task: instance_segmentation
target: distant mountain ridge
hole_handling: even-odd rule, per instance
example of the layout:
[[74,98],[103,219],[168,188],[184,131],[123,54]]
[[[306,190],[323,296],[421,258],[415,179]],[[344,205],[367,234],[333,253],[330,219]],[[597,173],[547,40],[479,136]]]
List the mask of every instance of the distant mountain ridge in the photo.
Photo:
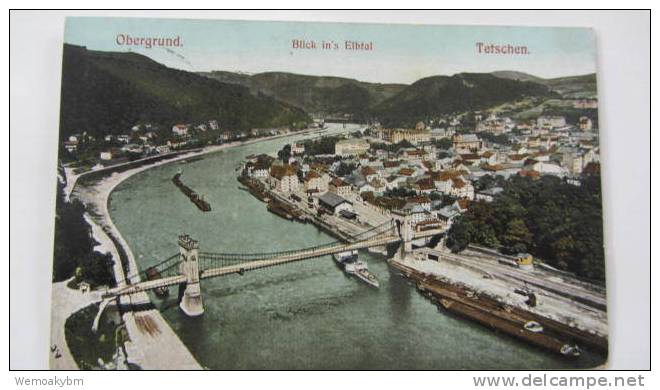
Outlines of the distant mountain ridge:
[[226,83],[242,85],[250,89],[253,94],[270,96],[300,108],[309,113],[336,114],[349,114],[358,119],[378,119],[388,125],[410,125],[421,119],[469,109],[484,109],[504,102],[529,96],[566,97],[596,97],[595,74],[546,79],[518,71],[501,71],[489,73],[462,73],[451,76],[434,76],[423,78],[410,85],[393,83],[387,84],[370,83],[348,78],[328,76],[314,76],[280,72],[271,72],[248,74],[225,71],[201,72],[200,74]]
[[280,72],[268,72],[251,75],[223,71],[201,72],[200,74],[226,83],[238,84],[249,88],[253,94],[271,96],[302,109],[309,113],[322,113],[326,115],[343,114],[348,114],[361,118],[368,112],[369,108],[397,94],[407,87],[405,84],[384,84],[364,82],[348,78],[329,76],[314,76]]
[[484,109],[510,101],[514,101],[527,97],[559,97],[557,93],[552,91],[546,86],[532,81],[521,81],[497,77],[491,74],[481,73],[462,73],[451,76],[435,76],[424,78],[415,82],[400,93],[384,101],[372,109],[372,114],[388,126],[413,126],[415,121],[429,119],[447,114]]
[[349,114],[356,122],[377,119],[387,126],[412,126],[417,122],[453,113],[486,109],[507,102],[528,98],[588,97],[596,95],[596,74],[546,79],[516,71],[504,71],[489,73],[462,73],[451,76],[432,76],[421,79],[410,85],[391,83],[380,84],[333,76],[313,76],[279,72],[251,74],[220,71],[195,73],[169,68],[145,56],[136,53],[92,51],[80,46],[64,44],[60,124],[60,135],[64,138],[73,133],[85,131],[93,135],[125,133],[134,124],[149,122],[165,125],[181,122],[190,123],[217,119],[223,128],[238,129],[299,125],[311,121],[310,113],[328,116]]
[[597,98],[597,78],[595,73],[574,76],[570,76],[546,79],[531,75],[526,73],[513,71],[497,71],[490,73],[494,76],[507,79],[522,81],[529,81],[544,85],[550,88],[551,90],[561,94],[564,98]]
[[60,122],[60,136],[65,137],[73,133],[85,131],[93,135],[116,134],[125,133],[138,122],[151,122],[163,124],[178,122],[200,122],[216,119],[226,128],[246,129],[253,127],[288,126],[296,122],[304,124],[312,119],[302,110],[268,96],[255,96],[245,87],[231,83],[225,83],[185,71],[169,68],[143,55],[130,53],[92,51],[80,46],[65,44],[63,51],[63,63]]

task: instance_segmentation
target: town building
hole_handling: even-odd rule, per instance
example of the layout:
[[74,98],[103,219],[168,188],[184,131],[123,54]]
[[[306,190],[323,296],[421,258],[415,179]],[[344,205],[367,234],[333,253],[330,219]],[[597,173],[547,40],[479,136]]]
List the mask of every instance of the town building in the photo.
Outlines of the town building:
[[184,136],[188,135],[188,126],[183,124],[177,124],[172,127],[172,133],[179,136]]
[[113,155],[112,151],[102,151],[101,153],[100,151],[100,156],[99,156],[101,160],[106,160],[104,161],[112,160],[113,156]]
[[499,187],[494,187],[480,191],[475,194],[475,200],[481,200],[487,202],[492,202],[496,196],[502,192],[503,192],[503,188]]
[[542,175],[552,175],[560,177],[565,177],[568,173],[567,169],[555,164],[543,162],[537,162],[532,165],[532,170],[537,172]]
[[298,191],[299,187],[299,182],[296,170],[296,168],[287,164],[285,165],[272,165],[270,169],[270,180],[271,188],[274,188],[279,191],[285,193]]
[[457,134],[452,137],[452,142],[454,150],[458,153],[474,153],[478,152],[482,148],[483,144],[481,140],[474,134]]
[[474,199],[474,188],[470,182],[463,179],[459,177],[451,179],[452,186],[450,192],[449,190],[449,194],[459,198]]
[[360,171],[360,172],[367,182],[371,181],[380,177],[378,173],[373,167],[369,166],[363,166]]
[[311,169],[307,174],[304,179],[304,188],[306,192],[317,192],[322,193],[328,191],[328,181],[324,179],[323,175]]
[[584,166],[585,165],[583,157],[576,149],[572,151],[566,151],[562,156],[562,166],[566,168],[569,173],[573,175],[578,175],[581,173]]
[[579,118],[578,126],[580,130],[584,131],[588,131],[592,130],[593,126],[592,120],[589,118],[585,116]]
[[396,144],[401,142],[405,140],[415,145],[422,143],[429,142],[431,138],[431,132],[424,128],[420,129],[416,128],[417,129],[380,129],[378,134],[379,138],[385,141]]
[[537,126],[544,128],[557,128],[566,126],[566,122],[564,116],[541,116],[537,118]]
[[353,207],[351,202],[333,192],[327,192],[319,197],[319,206],[335,215],[339,215],[343,212],[353,212]]
[[77,143],[74,143],[67,141],[64,142],[64,147],[68,152],[73,153],[77,151],[78,145]]
[[490,133],[494,135],[499,135],[510,132],[515,126],[515,123],[509,118],[500,118],[492,117],[486,120],[477,122],[475,129],[475,132],[486,132]]
[[595,99],[580,99],[573,101],[573,107],[577,109],[594,109],[598,108],[598,101]]
[[296,155],[300,155],[304,154],[305,150],[305,148],[304,144],[300,143],[292,143],[291,146],[291,154]]
[[354,156],[358,156],[365,153],[369,150],[370,146],[366,140],[358,138],[353,139],[343,140],[338,141],[335,145],[335,155],[343,157]]
[[270,166],[272,162],[272,158],[265,158],[258,158],[253,162],[248,162],[246,165],[247,174],[251,177],[257,179],[267,179],[269,176]]
[[344,197],[349,196],[351,192],[351,188],[350,184],[339,178],[335,178],[330,181],[329,186],[329,191]]

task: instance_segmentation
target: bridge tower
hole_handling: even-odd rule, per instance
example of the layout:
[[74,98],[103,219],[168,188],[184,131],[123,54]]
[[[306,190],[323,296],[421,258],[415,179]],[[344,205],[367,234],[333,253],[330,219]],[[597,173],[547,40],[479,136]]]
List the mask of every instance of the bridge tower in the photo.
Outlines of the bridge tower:
[[198,242],[186,234],[179,236],[180,257],[181,255],[180,271],[186,278],[185,289],[179,305],[183,312],[189,316],[198,316],[204,313],[199,277],[198,254]]
[[414,235],[411,218],[409,213],[405,213],[403,220],[402,233],[403,243],[402,247],[404,253],[408,253],[412,252],[412,240]]
[[411,217],[409,213],[404,211],[393,210],[392,214],[396,215],[395,219],[397,224],[397,233],[401,238],[403,242],[401,246],[401,256],[404,257],[406,253],[412,252],[412,242],[414,235],[414,230],[413,232]]

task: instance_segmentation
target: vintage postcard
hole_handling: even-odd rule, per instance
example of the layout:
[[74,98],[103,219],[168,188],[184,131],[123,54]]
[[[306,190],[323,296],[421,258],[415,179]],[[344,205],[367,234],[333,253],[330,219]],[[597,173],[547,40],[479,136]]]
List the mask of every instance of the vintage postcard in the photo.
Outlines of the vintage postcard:
[[67,18],[63,49],[58,178],[53,271],[50,361],[51,369],[114,370],[202,369],[221,370],[397,370],[572,369],[604,366],[608,355],[608,326],[605,284],[595,34],[588,28],[453,26],[77,17]]

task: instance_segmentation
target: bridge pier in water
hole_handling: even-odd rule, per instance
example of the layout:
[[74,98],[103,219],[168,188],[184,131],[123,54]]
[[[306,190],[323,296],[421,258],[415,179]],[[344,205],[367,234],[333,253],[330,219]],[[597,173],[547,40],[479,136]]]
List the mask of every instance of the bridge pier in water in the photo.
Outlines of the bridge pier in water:
[[181,295],[179,305],[182,311],[189,316],[197,316],[202,315],[204,311],[199,278],[198,251],[198,241],[194,240],[189,235],[181,235],[178,242],[180,249],[180,254],[181,258],[180,269],[181,274],[186,276],[185,289]]

